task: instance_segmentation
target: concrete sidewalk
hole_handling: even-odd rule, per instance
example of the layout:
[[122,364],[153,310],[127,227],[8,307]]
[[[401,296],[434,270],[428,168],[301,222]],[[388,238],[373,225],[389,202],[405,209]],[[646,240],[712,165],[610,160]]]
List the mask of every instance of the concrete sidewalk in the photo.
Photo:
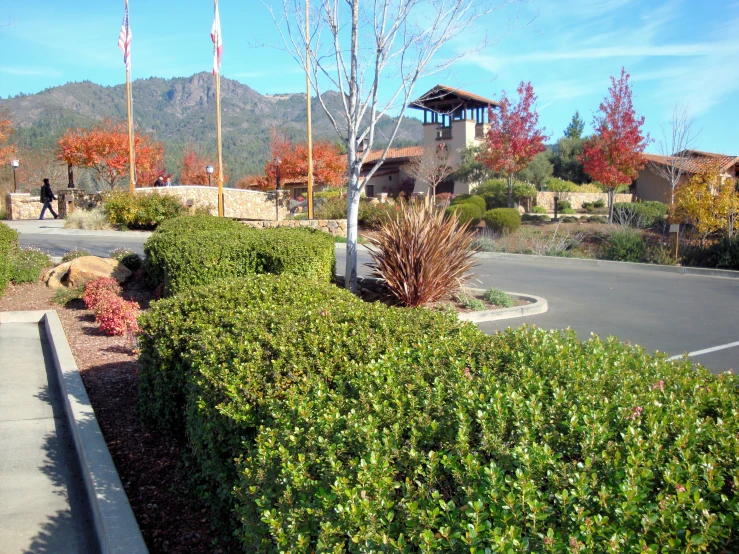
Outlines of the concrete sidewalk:
[[72,437],[64,412],[63,402],[45,328],[38,323],[9,323],[0,325],[0,522],[0,551],[7,554],[36,552],[75,553],[98,552],[94,525]]
[[64,229],[64,220],[44,219],[46,220],[31,220],[3,221],[6,225],[18,231],[23,235],[53,235],[85,237],[116,237],[122,239],[139,239],[143,242],[153,233],[145,231],[88,230],[74,229]]

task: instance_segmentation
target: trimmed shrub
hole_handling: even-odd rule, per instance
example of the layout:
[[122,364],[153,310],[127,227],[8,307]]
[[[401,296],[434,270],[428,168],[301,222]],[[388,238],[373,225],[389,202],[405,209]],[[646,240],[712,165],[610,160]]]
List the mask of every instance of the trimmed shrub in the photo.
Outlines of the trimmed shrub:
[[445,214],[447,217],[451,217],[456,214],[458,219],[459,225],[468,225],[472,227],[476,226],[480,221],[484,213],[476,203],[462,203],[451,205],[445,210]]
[[115,191],[105,195],[103,202],[103,207],[111,224],[130,229],[153,230],[166,220],[174,218],[183,213],[184,208],[177,198],[163,193],[146,193],[132,194],[121,191]]
[[459,195],[452,200],[450,205],[455,206],[463,204],[472,204],[478,206],[483,213],[486,209],[486,200],[482,196],[474,195]]
[[649,201],[638,203],[614,203],[613,218],[615,223],[630,227],[641,228],[650,228],[665,221],[668,209],[666,205],[655,201]]
[[605,217],[596,215],[594,216],[589,216],[587,219],[588,222],[593,223],[598,223],[603,224],[607,223],[607,219]]
[[238,222],[212,216],[199,215],[182,217],[164,222],[145,243],[147,276],[153,284],[163,284],[165,294],[174,294],[189,287],[212,282],[217,279],[265,273],[298,275],[327,282],[333,278],[335,261],[334,238],[327,233],[309,228],[279,228],[262,230],[250,228]]
[[111,293],[115,295],[120,295],[122,291],[120,284],[113,278],[107,277],[101,277],[87,283],[84,287],[84,294],[82,298],[87,309],[91,310],[95,310],[101,298],[104,294]]
[[505,292],[499,289],[491,288],[492,289],[487,289],[483,295],[484,300],[488,302],[496,305],[501,307],[508,308],[514,306],[513,299]]
[[374,262],[368,265],[373,269],[373,276],[383,279],[387,288],[395,299],[402,305],[415,307],[447,297],[461,286],[469,277],[468,273],[474,264],[473,253],[470,248],[473,238],[465,226],[460,226],[454,215],[445,218],[445,213],[424,203],[413,203],[404,206],[398,216],[384,225],[372,236],[368,237],[369,250]]
[[111,251],[110,258],[117,260],[133,272],[141,268],[143,264],[143,260],[137,253],[129,249],[122,248]]
[[0,223],[0,297],[4,293],[10,281],[13,274],[13,266],[11,258],[11,254],[17,247],[18,233],[3,223]]
[[139,407],[159,424],[170,422],[188,440],[190,464],[201,498],[217,509],[246,552],[299,551],[333,552],[414,551],[481,552],[492,546],[504,552],[599,552],[609,549],[620,552],[643,551],[654,543],[666,551],[686,551],[689,544],[708,552],[735,552],[739,547],[736,529],[739,422],[735,416],[739,393],[739,379],[732,374],[714,375],[686,360],[673,362],[611,339],[580,342],[574,332],[550,332],[526,327],[486,336],[473,326],[459,324],[451,314],[389,308],[379,303],[367,304],[324,282],[306,288],[300,278],[258,276],[195,289],[154,304],[142,321]]
[[96,321],[101,331],[105,334],[111,336],[117,336],[138,333],[139,329],[137,319],[139,312],[139,307],[137,303],[133,301],[127,301],[122,298],[116,293],[108,289],[104,289],[100,291],[94,311]]
[[535,206],[531,209],[531,213],[538,214],[547,214],[547,211],[545,207],[537,205],[538,206]]
[[512,208],[497,208],[488,211],[484,214],[483,218],[488,228],[494,231],[502,233],[511,233],[516,231],[520,227],[521,221],[521,217],[517,210]]
[[633,229],[624,228],[613,231],[608,235],[603,251],[603,257],[608,260],[632,262],[640,262],[644,256],[646,251],[645,246],[640,233]]
[[81,257],[91,256],[91,253],[83,249],[76,248],[65,253],[62,259],[62,263],[65,263]]
[[559,211],[564,213],[564,210],[571,210],[572,206],[570,202],[566,200],[559,200],[557,203],[558,212]]
[[566,216],[561,218],[561,222],[566,223],[575,223],[579,222],[579,218],[568,216]]
[[603,199],[598,199],[592,203],[593,207],[597,209],[601,209],[606,207],[606,201]]
[[39,249],[31,247],[29,248],[24,247],[22,248],[15,248],[11,251],[10,260],[12,270],[11,277],[11,281],[17,284],[28,283],[32,283],[38,281],[43,270],[52,264],[50,257]]
[[521,216],[521,222],[547,222],[551,220],[551,216],[544,214],[545,215],[538,214],[526,213]]

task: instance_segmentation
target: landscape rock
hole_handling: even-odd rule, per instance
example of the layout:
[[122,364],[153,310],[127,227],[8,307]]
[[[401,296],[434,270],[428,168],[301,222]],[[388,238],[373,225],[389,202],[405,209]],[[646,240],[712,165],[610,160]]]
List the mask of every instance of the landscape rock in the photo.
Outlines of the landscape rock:
[[94,256],[84,256],[62,264],[48,271],[43,279],[47,286],[52,288],[69,287],[75,287],[83,285],[92,280],[102,277],[111,277],[122,283],[132,275],[131,271],[118,261],[110,258],[101,258]]

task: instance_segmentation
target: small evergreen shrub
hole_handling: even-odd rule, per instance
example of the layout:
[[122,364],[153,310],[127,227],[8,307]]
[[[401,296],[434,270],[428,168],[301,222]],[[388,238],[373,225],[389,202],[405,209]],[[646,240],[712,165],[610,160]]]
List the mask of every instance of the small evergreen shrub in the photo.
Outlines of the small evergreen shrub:
[[[575,223],[579,222],[579,218],[574,217],[570,216],[566,216],[561,218],[560,217],[561,222],[566,223]],[[575,211],[571,212],[574,213],[574,212]]]
[[569,215],[576,214],[576,211],[572,208],[570,208],[566,207],[559,211],[560,214],[564,214]]
[[363,227],[374,230],[378,229],[392,218],[394,218],[397,214],[396,206],[388,203],[376,203],[360,201],[358,219],[358,223]]
[[576,183],[558,178],[552,177],[547,181],[546,190],[548,192],[580,192],[580,187]]
[[73,288],[71,287],[62,287],[56,290],[51,300],[54,303],[63,306],[82,299],[84,295],[85,285],[81,285]]
[[602,209],[606,207],[606,201],[603,199],[598,199],[592,203],[593,207],[597,209]]
[[48,255],[36,248],[30,247],[14,248],[10,255],[10,259],[12,270],[11,281],[17,284],[30,283],[38,281],[43,270],[51,265],[51,260]]
[[133,194],[121,191],[115,191],[104,195],[103,207],[111,224],[117,226],[129,229],[152,230],[159,226],[164,221],[177,217],[184,212],[184,208],[177,198],[163,193],[145,193]]
[[531,213],[538,214],[547,214],[547,211],[545,207],[537,205],[538,206],[535,206],[531,209]]
[[477,298],[468,295],[464,293],[459,293],[454,296],[454,300],[461,306],[465,309],[476,311],[482,311],[486,309],[484,302]]
[[593,223],[598,223],[603,224],[607,223],[607,219],[605,217],[601,216],[593,215],[595,216],[589,216],[587,219],[588,222]]
[[11,257],[12,253],[17,247],[18,233],[3,223],[0,223],[0,297],[3,295],[13,275],[13,265]]
[[563,212],[565,210],[571,210],[572,208],[571,204],[569,201],[565,200],[559,200],[557,203],[558,210],[559,212]]
[[328,199],[335,198],[339,198],[340,194],[339,190],[333,189],[329,189],[324,191],[316,192],[313,195],[314,199],[319,198]]
[[314,213],[314,216],[318,219],[347,219],[347,199],[339,196],[327,198],[320,203],[320,206],[316,206]]
[[235,221],[204,215],[178,217],[164,222],[145,243],[147,277],[153,286],[163,284],[165,294],[174,294],[188,287],[212,282],[216,279],[265,273],[298,275],[327,282],[333,278],[335,261],[334,238],[327,233],[309,228],[295,228],[253,229]]
[[122,248],[111,251],[110,257],[120,262],[130,270],[135,271],[141,268],[143,264],[142,258],[135,251],[128,249]]
[[62,263],[65,263],[81,257],[91,256],[91,253],[86,250],[82,249],[76,248],[65,253],[62,259]]
[[497,232],[506,234],[514,232],[519,229],[521,222],[521,217],[517,210],[512,208],[497,208],[488,211],[484,214],[483,219],[485,221],[487,228]]
[[513,299],[505,292],[499,289],[493,288],[486,290],[483,296],[484,300],[495,305],[506,308],[513,307],[514,305]]
[[486,208],[486,200],[482,196],[474,195],[459,195],[452,200],[450,205],[455,206],[465,204],[472,204],[478,206],[483,213],[485,212]]
[[110,336],[131,335],[138,333],[139,329],[137,319],[139,312],[139,307],[137,303],[133,301],[127,301],[122,298],[116,293],[108,289],[103,289],[98,296],[94,311],[96,321],[101,331],[105,334]]
[[625,228],[612,231],[607,237],[603,252],[603,257],[609,260],[631,262],[640,262],[645,254],[645,246],[639,231],[633,229]]
[[476,226],[480,221],[484,213],[477,204],[473,202],[469,203],[463,203],[465,202],[452,205],[445,209],[445,213],[449,218],[452,214],[456,214],[459,224],[462,225],[469,224],[470,228]]
[[547,222],[551,220],[551,216],[544,214],[545,215],[538,214],[526,213],[521,216],[521,222]]
[[683,250],[682,255],[682,261],[683,265],[735,270],[739,270],[739,236],[736,236],[731,239],[725,237],[714,243],[704,248],[698,247],[690,247]]
[[627,226],[642,228],[649,228],[661,223],[665,220],[668,210],[666,205],[655,201],[635,203],[614,203],[613,218],[615,223]]
[[95,310],[103,295],[108,293],[112,293],[115,295],[120,295],[122,291],[120,284],[113,278],[107,277],[101,277],[87,283],[84,287],[84,294],[82,297],[84,303],[87,309],[91,310]]

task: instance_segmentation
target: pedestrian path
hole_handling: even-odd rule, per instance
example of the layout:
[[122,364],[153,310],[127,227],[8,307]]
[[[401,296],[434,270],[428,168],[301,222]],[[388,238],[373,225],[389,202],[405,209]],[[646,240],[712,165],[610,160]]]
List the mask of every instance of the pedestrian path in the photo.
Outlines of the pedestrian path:
[[71,435],[64,413],[63,402],[44,326],[37,323],[5,323],[0,326],[0,522],[0,550],[3,554],[32,553],[84,554],[97,551],[95,529]]

